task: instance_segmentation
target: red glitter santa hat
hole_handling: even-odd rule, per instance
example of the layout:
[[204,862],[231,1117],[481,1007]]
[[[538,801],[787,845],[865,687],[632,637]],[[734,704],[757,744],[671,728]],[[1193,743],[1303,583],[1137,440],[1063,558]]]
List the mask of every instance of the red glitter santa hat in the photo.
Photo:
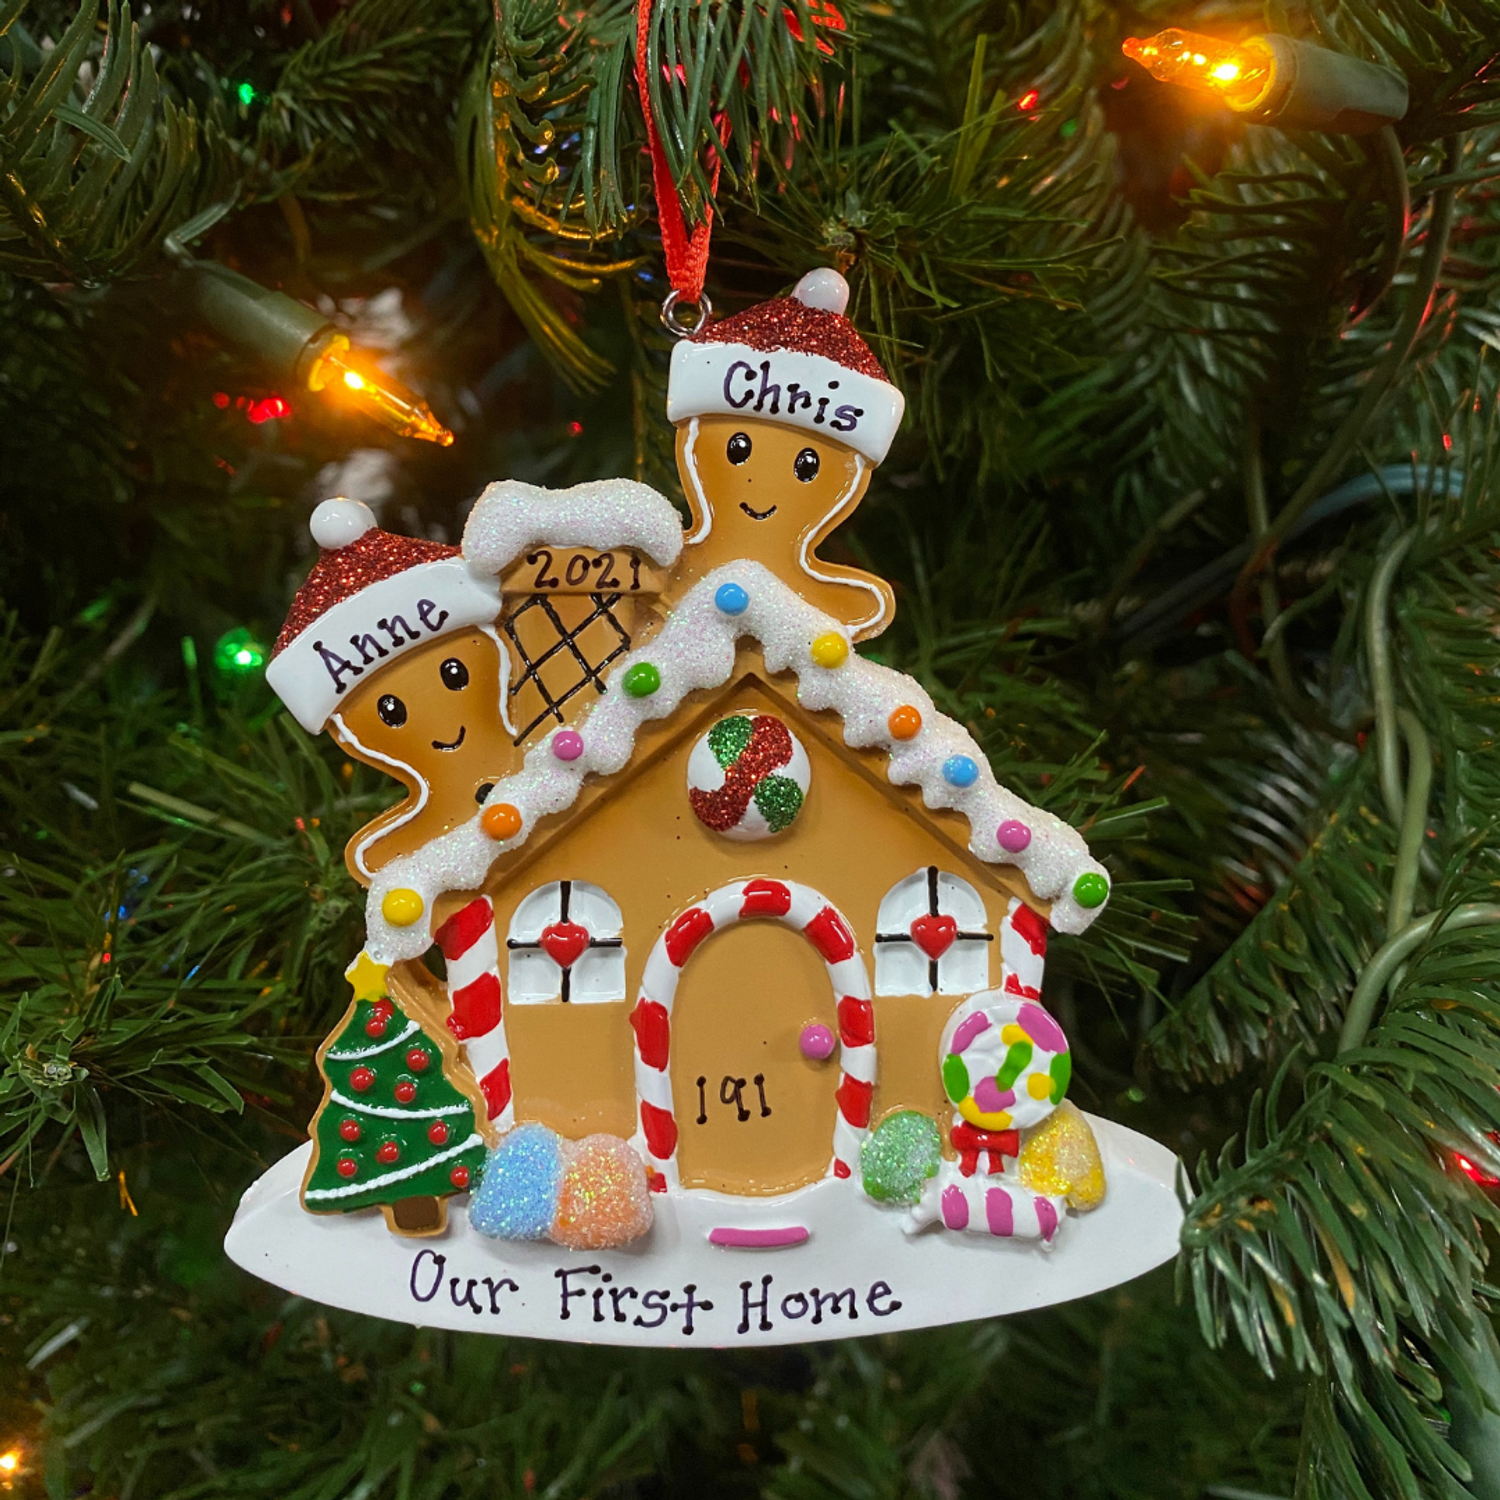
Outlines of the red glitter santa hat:
[[706,415],[755,416],[832,437],[877,464],[884,459],[904,413],[904,397],[888,379],[878,360],[843,313],[849,298],[849,285],[837,271],[825,267],[802,276],[790,297],[773,299],[713,324],[677,344],[672,355],[668,394],[668,417],[674,424]]
[[430,639],[494,620],[501,606],[498,581],[473,574],[455,547],[380,531],[369,508],[361,502],[340,498],[323,501],[313,512],[309,529],[323,552],[299,590],[273,651],[266,679],[288,709],[310,733],[320,732],[350,689],[389,660]]

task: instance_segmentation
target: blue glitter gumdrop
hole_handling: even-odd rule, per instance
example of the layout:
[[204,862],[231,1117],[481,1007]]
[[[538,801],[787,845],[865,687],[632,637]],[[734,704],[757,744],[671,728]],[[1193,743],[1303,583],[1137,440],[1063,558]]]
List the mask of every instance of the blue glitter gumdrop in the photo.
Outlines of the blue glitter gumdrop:
[[477,1194],[471,1200],[468,1216],[472,1227],[489,1237],[513,1240],[539,1240],[547,1237],[559,1197],[564,1168],[560,1138],[543,1124],[523,1124],[504,1135],[488,1156]]

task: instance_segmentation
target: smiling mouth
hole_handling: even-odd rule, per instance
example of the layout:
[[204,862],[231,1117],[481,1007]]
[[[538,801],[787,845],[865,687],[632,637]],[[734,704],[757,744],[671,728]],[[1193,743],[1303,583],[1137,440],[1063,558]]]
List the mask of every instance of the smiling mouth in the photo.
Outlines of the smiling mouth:
[[434,749],[440,751],[450,751],[455,750],[463,743],[466,732],[466,726],[462,726],[456,739],[451,742],[446,743],[435,740],[431,742]]
[[778,507],[774,504],[768,509],[764,511],[757,511],[742,501],[738,507],[748,515],[752,520],[761,521],[767,519],[775,513]]

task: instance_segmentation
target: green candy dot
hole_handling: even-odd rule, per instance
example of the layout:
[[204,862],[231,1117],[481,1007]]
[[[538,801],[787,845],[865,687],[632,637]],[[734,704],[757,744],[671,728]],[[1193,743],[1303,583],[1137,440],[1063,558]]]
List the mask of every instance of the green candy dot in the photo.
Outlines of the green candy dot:
[[997,1077],[997,1086],[1002,1093],[1012,1088],[1016,1080],[1032,1059],[1034,1048],[1030,1040],[1011,1044]]
[[945,1058],[942,1067],[942,1077],[945,1090],[950,1100],[956,1104],[968,1097],[970,1090],[970,1081],[968,1071],[961,1057],[956,1054],[951,1054]]
[[1096,872],[1086,872],[1078,877],[1073,888],[1073,894],[1078,905],[1086,909],[1093,909],[1102,905],[1109,895],[1109,883],[1104,876]]
[[934,1120],[917,1111],[897,1111],[885,1119],[867,1139],[861,1151],[860,1161],[862,1182],[867,1195],[876,1202],[914,1205],[919,1200],[924,1183],[938,1172],[941,1156],[940,1136]]
[[1049,1070],[1052,1081],[1051,1102],[1055,1105],[1061,1102],[1067,1090],[1071,1076],[1071,1055],[1067,1052],[1054,1056]]
[[652,663],[636,663],[626,671],[623,678],[623,686],[626,693],[633,697],[640,698],[648,697],[657,692],[661,685],[660,671]]
[[711,728],[707,736],[710,749],[721,767],[727,769],[734,764],[749,744],[753,731],[751,719],[745,716],[732,716],[719,721]]

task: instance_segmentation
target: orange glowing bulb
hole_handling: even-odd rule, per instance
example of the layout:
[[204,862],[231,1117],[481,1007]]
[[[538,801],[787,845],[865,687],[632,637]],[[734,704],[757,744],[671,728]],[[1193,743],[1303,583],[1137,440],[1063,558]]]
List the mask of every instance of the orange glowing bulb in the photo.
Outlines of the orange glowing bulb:
[[14,1474],[19,1468],[21,1460],[21,1455],[18,1449],[12,1449],[0,1454],[0,1473],[7,1474]]
[[1122,52],[1145,68],[1159,81],[1211,93],[1236,112],[1252,109],[1263,101],[1274,83],[1275,59],[1269,47],[1255,37],[1240,43],[1231,43],[1201,34],[1171,28],[1146,39],[1129,37],[1122,44]]
[[454,442],[453,434],[434,415],[427,403],[417,394],[379,368],[369,356],[352,348],[347,338],[339,334],[318,354],[306,376],[307,387],[314,392],[341,393],[351,405],[401,435],[448,446]]

